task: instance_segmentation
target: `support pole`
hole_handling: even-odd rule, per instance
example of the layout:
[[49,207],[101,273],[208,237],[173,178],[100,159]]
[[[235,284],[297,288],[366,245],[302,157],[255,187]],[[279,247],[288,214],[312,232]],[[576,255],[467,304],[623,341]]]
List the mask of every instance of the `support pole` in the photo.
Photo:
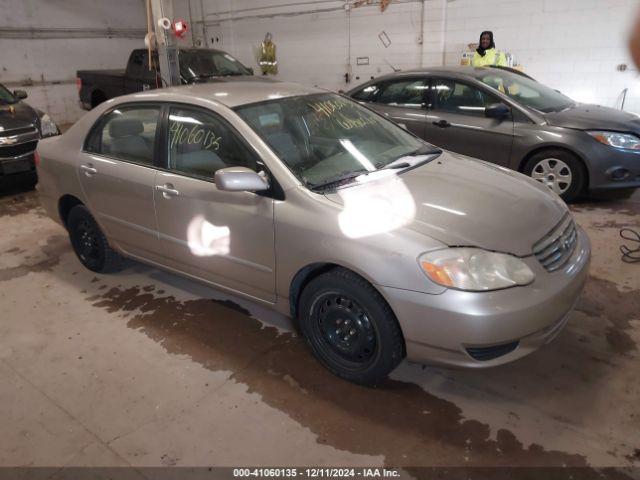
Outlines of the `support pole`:
[[181,82],[176,41],[168,30],[165,30],[158,25],[158,20],[166,17],[173,20],[173,0],[151,0],[151,6],[158,51],[159,65],[163,86],[181,85]]

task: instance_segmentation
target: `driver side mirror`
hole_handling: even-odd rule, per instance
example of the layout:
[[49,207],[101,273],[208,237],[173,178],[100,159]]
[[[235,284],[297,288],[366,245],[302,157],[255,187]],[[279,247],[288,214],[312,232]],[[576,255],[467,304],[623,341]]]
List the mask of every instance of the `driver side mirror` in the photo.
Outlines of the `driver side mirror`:
[[485,108],[485,116],[489,118],[496,118],[500,119],[505,117],[510,114],[510,108],[506,105],[502,103],[496,103],[490,105]]
[[228,167],[216,171],[214,178],[215,184],[218,189],[222,191],[249,191],[251,192],[269,190],[269,182],[264,174],[259,174],[248,168],[244,167]]
[[26,91],[22,90],[14,90],[13,94],[17,99],[22,100],[28,97],[28,95]]

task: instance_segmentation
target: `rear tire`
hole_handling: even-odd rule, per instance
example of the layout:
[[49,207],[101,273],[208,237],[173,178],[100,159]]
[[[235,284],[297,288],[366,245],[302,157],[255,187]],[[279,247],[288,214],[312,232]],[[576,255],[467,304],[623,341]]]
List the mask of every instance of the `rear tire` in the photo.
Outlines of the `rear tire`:
[[580,194],[584,193],[587,179],[586,169],[578,157],[567,151],[559,149],[549,149],[538,153],[532,156],[527,162],[523,170],[525,174],[546,185],[556,193],[566,202],[570,202],[576,199]]
[[326,368],[339,377],[358,384],[372,384],[385,378],[404,358],[404,339],[400,328],[390,307],[372,285],[357,275],[345,269],[337,268],[315,278],[304,289],[300,297],[299,322],[303,334],[314,355]]
[[83,205],[78,205],[73,207],[69,213],[66,223],[73,249],[81,263],[89,270],[100,273],[106,273],[116,271],[122,267],[122,257],[114,250],[110,247],[106,238],[99,226],[87,208]]

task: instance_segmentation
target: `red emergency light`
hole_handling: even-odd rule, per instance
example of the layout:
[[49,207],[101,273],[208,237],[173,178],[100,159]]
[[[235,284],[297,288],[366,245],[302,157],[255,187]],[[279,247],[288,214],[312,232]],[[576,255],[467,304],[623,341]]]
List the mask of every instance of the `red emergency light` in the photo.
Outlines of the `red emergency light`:
[[172,26],[172,30],[175,36],[179,38],[181,38],[187,33],[188,29],[188,24],[182,19],[178,19],[173,22]]

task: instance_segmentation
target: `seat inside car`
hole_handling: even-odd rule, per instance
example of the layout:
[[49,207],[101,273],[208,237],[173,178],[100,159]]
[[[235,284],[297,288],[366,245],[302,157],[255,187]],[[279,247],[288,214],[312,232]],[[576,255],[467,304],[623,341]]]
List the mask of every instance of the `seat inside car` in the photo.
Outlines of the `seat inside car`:
[[113,120],[109,124],[109,134],[111,138],[109,149],[112,154],[128,156],[139,160],[143,160],[149,163],[153,162],[152,154],[153,150],[151,145],[141,135],[144,131],[144,125],[140,120],[131,118],[118,118]]
[[[185,142],[177,145],[172,149],[171,156],[171,166],[179,171],[188,172],[201,176],[208,177],[213,177],[215,171],[224,168],[228,166],[215,151],[204,148],[202,142],[194,143]],[[220,147],[224,147],[223,142]]]
[[257,128],[267,141],[267,142],[288,165],[294,167],[301,162],[302,158],[300,150],[295,139],[285,124],[284,114],[281,110],[279,105],[269,105],[257,112],[256,117],[252,123]]

